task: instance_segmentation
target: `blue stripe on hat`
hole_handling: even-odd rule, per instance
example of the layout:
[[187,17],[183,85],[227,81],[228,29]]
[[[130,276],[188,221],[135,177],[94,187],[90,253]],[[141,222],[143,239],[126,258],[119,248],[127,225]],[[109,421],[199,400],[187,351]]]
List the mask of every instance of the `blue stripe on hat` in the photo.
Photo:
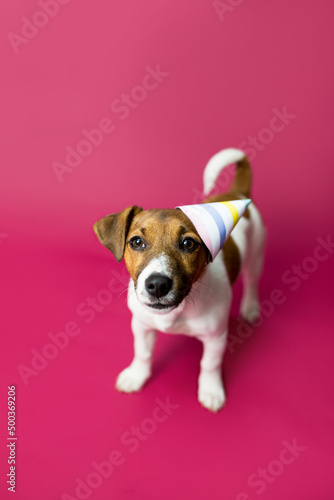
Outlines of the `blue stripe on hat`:
[[221,215],[219,213],[212,205],[208,204],[202,204],[201,206],[207,210],[214,220],[216,224],[219,231],[220,237],[220,247],[221,249],[224,243],[225,243],[226,237],[226,227]]

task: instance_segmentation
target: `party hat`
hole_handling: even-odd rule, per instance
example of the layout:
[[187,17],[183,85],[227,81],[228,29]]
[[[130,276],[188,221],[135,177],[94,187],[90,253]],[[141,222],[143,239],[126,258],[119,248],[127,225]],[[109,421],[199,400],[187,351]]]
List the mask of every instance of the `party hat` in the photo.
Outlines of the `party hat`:
[[213,261],[216,257],[237,223],[243,215],[251,201],[250,199],[198,204],[175,207],[181,210],[192,222],[211,255]]

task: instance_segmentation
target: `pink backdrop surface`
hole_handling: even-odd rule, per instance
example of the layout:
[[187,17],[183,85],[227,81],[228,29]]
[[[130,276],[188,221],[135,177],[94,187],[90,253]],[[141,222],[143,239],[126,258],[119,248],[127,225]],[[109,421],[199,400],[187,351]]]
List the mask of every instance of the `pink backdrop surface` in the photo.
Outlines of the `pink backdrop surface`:
[[[199,1],[93,2],[16,0],[1,3],[1,195],[0,250],[1,276],[0,499],[13,498],[8,489],[7,386],[16,385],[16,496],[18,500],[112,499],[164,500],[174,499],[274,500],[330,500],[334,499],[333,458],[333,227],[333,73],[332,60],[334,7],[332,1],[284,0],[280,2],[229,0],[218,3]],[[140,394],[120,395],[113,387],[116,376],[132,359],[132,338],[125,294],[126,271],[98,242],[91,227],[98,218],[136,203],[146,208],[167,207],[198,202],[201,198],[203,168],[213,153],[230,146],[243,148],[251,158],[254,175],[253,197],[263,213],[268,230],[267,260],[261,285],[262,317],[257,327],[247,327],[237,319],[240,285],[236,286],[230,325],[230,341],[223,369],[228,401],[222,412],[213,415],[199,405],[196,397],[201,345],[193,338],[159,335],[152,379]]]

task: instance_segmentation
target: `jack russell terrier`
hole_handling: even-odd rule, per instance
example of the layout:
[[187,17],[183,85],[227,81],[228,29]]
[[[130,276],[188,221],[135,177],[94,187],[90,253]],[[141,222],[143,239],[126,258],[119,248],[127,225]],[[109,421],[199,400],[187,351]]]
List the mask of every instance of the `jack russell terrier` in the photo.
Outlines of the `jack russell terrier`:
[[[158,331],[175,334],[183,334],[195,337],[202,342],[203,348],[198,385],[198,400],[206,408],[215,412],[222,408],[226,400],[222,378],[222,361],[227,342],[229,313],[232,299],[232,286],[240,273],[243,281],[243,293],[240,309],[241,317],[250,322],[256,320],[259,314],[258,282],[262,271],[265,241],[265,229],[260,213],[252,202],[247,208],[223,246],[217,250],[217,258],[213,257],[203,234],[182,209],[158,209],[144,210],[137,206],[131,206],[116,214],[109,215],[94,223],[94,230],[100,242],[112,252],[119,263],[123,257],[131,278],[128,289],[128,306],[132,313],[132,329],[134,337],[134,358],[130,365],[118,375],[116,386],[118,390],[124,392],[139,391],[151,376],[153,351]],[[230,148],[222,151],[211,158],[204,171],[204,196],[210,195],[221,171],[231,164],[237,164],[230,192],[209,197],[202,203],[218,205],[222,202],[233,203],[250,197],[251,181],[251,169],[247,158],[242,151]]]

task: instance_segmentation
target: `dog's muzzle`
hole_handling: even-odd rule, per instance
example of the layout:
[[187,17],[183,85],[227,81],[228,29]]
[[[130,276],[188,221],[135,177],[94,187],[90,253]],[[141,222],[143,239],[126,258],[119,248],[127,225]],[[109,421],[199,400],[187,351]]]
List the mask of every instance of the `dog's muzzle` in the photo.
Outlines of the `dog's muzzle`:
[[143,270],[139,275],[135,287],[138,300],[144,305],[150,309],[158,313],[166,313],[179,306],[183,298],[179,297],[180,294],[175,289],[177,283],[173,280],[171,267],[167,256],[163,254],[151,260],[151,261]]
[[173,284],[172,279],[165,275],[158,273],[152,273],[145,281],[145,291],[152,302],[145,304],[151,308],[162,312],[173,308],[178,304],[170,303],[168,300],[168,294],[172,290]]

